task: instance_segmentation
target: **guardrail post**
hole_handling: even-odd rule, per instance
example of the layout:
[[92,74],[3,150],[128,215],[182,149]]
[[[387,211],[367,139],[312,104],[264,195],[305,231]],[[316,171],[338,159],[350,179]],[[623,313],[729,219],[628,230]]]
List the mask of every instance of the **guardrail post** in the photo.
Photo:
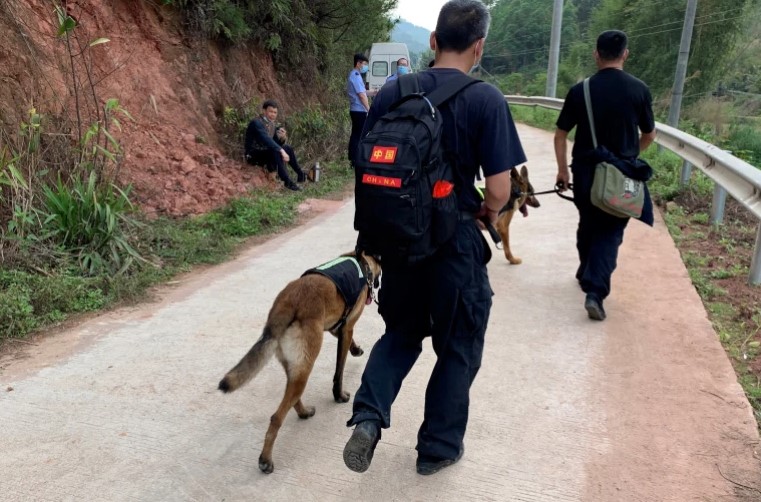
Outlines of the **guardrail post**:
[[681,169],[680,184],[683,187],[688,185],[691,177],[692,169],[692,164],[685,160],[683,164]]
[[712,225],[719,225],[723,223],[727,193],[725,189],[716,182],[714,186],[713,200],[711,208],[711,217],[710,221]]
[[754,255],[752,260],[749,278],[749,283],[752,285],[757,285],[761,284],[761,223],[758,228],[758,231],[754,249]]

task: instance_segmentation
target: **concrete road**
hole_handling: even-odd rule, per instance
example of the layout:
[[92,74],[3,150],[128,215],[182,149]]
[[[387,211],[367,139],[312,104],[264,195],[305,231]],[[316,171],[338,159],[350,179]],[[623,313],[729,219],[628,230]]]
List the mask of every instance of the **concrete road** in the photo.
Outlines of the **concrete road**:
[[[311,222],[251,249],[232,262],[193,274],[162,291],[160,301],[103,315],[30,347],[26,359],[0,362],[0,501],[294,501],[692,501],[761,500],[759,439],[750,408],[661,219],[652,230],[634,221],[627,230],[605,323],[589,321],[582,306],[583,296],[575,282],[575,210],[570,203],[546,194],[540,208],[512,222],[513,251],[524,264],[510,267],[498,251],[488,267],[495,295],[482,368],[472,390],[471,416],[463,461],[431,477],[415,474],[415,442],[427,377],[435,360],[429,345],[410,374],[393,409],[392,428],[384,434],[369,472],[357,475],[344,467],[341,452],[350,432],[344,425],[350,414],[350,404],[335,404],[330,391],[336,340],[328,335],[303,400],[317,407],[317,415],[306,421],[289,414],[274,448],[275,473],[264,475],[256,467],[265,431],[284,389],[284,373],[274,359],[252,383],[230,396],[216,392],[217,382],[258,338],[267,312],[278,290],[306,269],[353,248],[352,201],[337,203]],[[539,190],[553,186],[555,173],[550,134],[521,126],[533,184]],[[368,350],[381,333],[382,323],[374,306],[368,309],[355,330],[358,343]],[[348,390],[355,391],[366,360],[365,356],[348,361],[345,380]]]

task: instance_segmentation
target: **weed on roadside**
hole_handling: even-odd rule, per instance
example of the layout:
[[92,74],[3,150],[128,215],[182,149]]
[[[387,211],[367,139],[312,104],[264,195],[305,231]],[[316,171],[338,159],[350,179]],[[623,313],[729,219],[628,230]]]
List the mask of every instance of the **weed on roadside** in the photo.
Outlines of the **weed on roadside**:
[[306,198],[342,196],[353,178],[353,172],[346,166],[329,163],[323,167],[321,182],[309,184],[300,192],[257,189],[243,197],[232,200],[225,206],[209,213],[196,217],[177,219],[164,218],[153,221],[143,221],[136,227],[134,239],[136,250],[144,259],[123,274],[109,275],[106,270],[84,276],[74,261],[62,259],[43,274],[36,270],[24,270],[25,267],[40,268],[32,263],[19,263],[15,268],[0,270],[0,343],[7,338],[21,338],[34,331],[61,322],[73,314],[99,310],[120,302],[142,299],[147,288],[166,281],[177,274],[191,270],[194,265],[218,263],[231,256],[248,237],[270,234],[293,224],[296,220],[298,204]]

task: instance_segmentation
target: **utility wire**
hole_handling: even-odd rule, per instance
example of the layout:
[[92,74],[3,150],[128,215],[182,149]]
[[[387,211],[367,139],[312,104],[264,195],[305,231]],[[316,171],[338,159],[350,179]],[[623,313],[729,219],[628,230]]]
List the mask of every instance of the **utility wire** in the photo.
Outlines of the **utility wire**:
[[[517,51],[509,53],[497,54],[487,54],[488,58],[505,57],[533,54],[539,52],[545,52],[549,50],[548,45],[540,48]],[[725,18],[701,23],[696,23],[694,27],[702,26],[729,21],[750,17],[757,17],[760,15],[758,14],[751,16],[738,16],[729,18]],[[680,31],[682,27],[680,27],[645,33],[634,35],[627,37],[630,39],[676,31]],[[561,45],[561,48],[566,48],[577,42],[573,42],[569,42]]]

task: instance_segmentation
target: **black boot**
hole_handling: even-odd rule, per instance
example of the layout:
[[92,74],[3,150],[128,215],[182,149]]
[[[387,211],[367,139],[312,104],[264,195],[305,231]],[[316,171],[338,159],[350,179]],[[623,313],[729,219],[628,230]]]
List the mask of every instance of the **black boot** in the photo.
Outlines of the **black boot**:
[[297,184],[291,181],[285,183],[285,187],[293,191],[299,191],[302,189]]
[[588,317],[591,319],[601,321],[606,318],[606,314],[603,307],[602,301],[595,295],[590,293],[586,295],[586,297],[584,306],[588,313]]
[[377,444],[381,435],[379,422],[376,420],[368,420],[357,423],[353,432],[344,449],[343,458],[346,466],[353,471],[358,472],[365,472],[369,467]]
[[419,455],[416,464],[417,473],[423,475],[431,475],[448,466],[452,465],[460,460],[464,453],[464,445],[461,445],[460,449],[457,455],[454,459],[439,459],[430,457],[423,455]]

